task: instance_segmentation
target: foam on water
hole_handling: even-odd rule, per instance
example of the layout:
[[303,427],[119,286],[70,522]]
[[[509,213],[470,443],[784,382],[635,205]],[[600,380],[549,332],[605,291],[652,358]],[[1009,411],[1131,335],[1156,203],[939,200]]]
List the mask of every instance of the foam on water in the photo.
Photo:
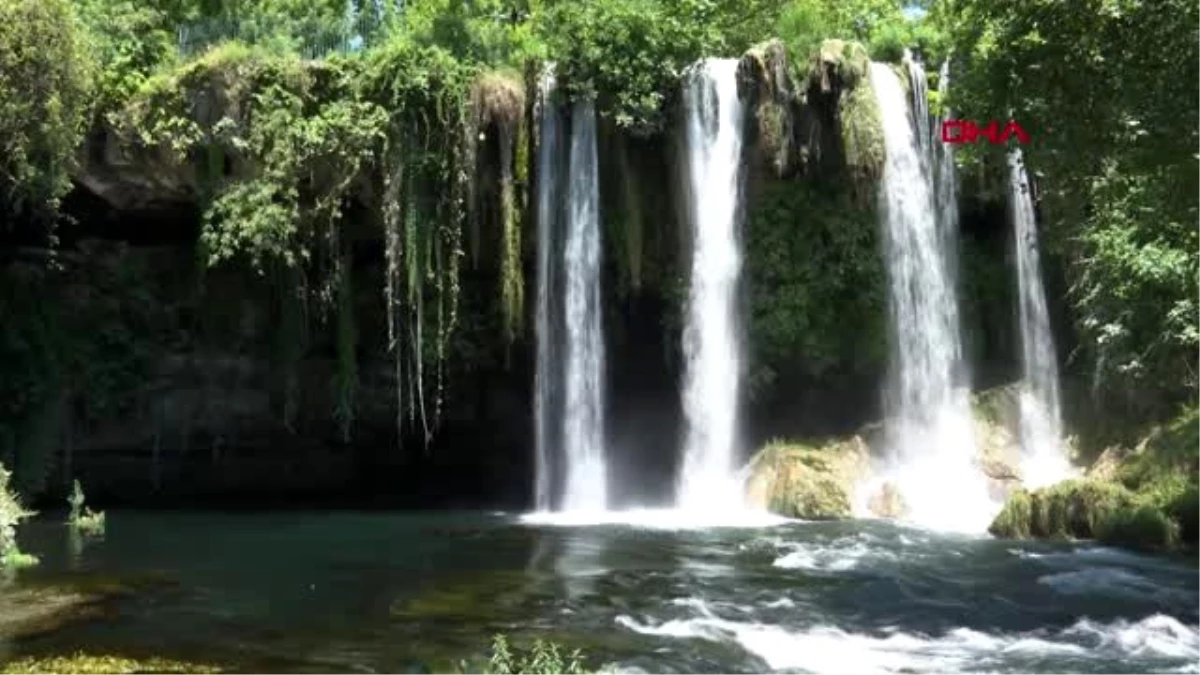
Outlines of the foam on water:
[[1194,672],[1196,659],[1200,656],[1200,630],[1159,613],[1135,622],[1123,620],[1105,623],[1082,619],[1064,630],[1015,633],[988,633],[960,627],[937,636],[888,629],[874,635],[847,631],[835,626],[818,625],[796,631],[779,626],[721,619],[705,607],[698,617],[660,622],[640,621],[624,614],[615,618],[617,625],[644,635],[735,643],[763,660],[772,669],[800,669],[810,672],[836,672],[987,671],[997,666],[994,659],[1065,657],[1084,663],[1097,658],[1118,659],[1130,657],[1189,661],[1161,665],[1182,672]]
[[677,530],[715,528],[758,528],[776,526],[795,521],[762,511],[744,510],[733,510],[726,512],[712,512],[675,509],[631,509],[627,510],[581,510],[556,512],[542,511],[522,515],[519,520],[526,524],[571,527],[611,525],[621,525],[652,529]]
[[871,546],[870,537],[857,535],[837,539],[827,544],[780,542],[776,547],[787,552],[773,560],[773,566],[786,569],[801,569],[817,571],[843,571],[856,568],[864,559],[869,557],[895,559],[895,553],[883,548]]

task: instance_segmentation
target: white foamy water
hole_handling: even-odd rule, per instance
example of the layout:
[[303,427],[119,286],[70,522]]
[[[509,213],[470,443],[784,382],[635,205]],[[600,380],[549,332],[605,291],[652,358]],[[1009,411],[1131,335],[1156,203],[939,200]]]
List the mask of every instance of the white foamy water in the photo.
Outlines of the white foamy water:
[[1041,272],[1036,219],[1030,186],[1020,150],[1015,148],[1009,152],[1009,210],[1012,223],[1018,273],[1019,314],[1022,352],[1023,378],[1019,401],[1021,421],[1022,471],[1025,486],[1033,488],[1050,485],[1074,474],[1061,440],[1062,435],[1057,361]]
[[[982,531],[1000,507],[989,499],[985,480],[975,461],[976,450],[960,336],[959,319],[947,230],[938,214],[930,167],[933,163],[924,149],[931,146],[916,131],[928,132],[927,120],[915,120],[899,77],[890,66],[872,62],[869,74],[880,110],[886,151],[880,207],[883,221],[885,258],[889,277],[889,299],[892,352],[890,385],[886,399],[889,421],[889,455],[881,476],[897,485],[908,508],[907,519],[925,526],[943,530]],[[916,66],[911,71],[921,85],[914,90],[924,95],[924,75]]]
[[607,525],[624,525],[649,529],[676,530],[688,530],[712,528],[758,528],[776,526],[795,521],[765,512],[741,509],[720,513],[679,509],[630,509],[617,511],[595,510],[586,510],[551,512],[547,511],[525,514],[520,517],[521,522],[528,524],[571,527]]
[[801,629],[719,618],[707,607],[699,607],[697,617],[659,622],[639,621],[625,614],[614,618],[617,625],[641,634],[680,639],[701,639],[716,642],[732,642],[762,659],[772,669],[796,669],[812,673],[877,672],[987,672],[1016,660],[1028,660],[1031,665],[1045,657],[1067,658],[1085,668],[1088,660],[1135,658],[1143,659],[1186,660],[1190,662],[1169,664],[1176,672],[1195,672],[1193,663],[1200,649],[1200,631],[1160,613],[1132,623],[1121,619],[1107,624],[1084,619],[1059,632],[1042,630],[1012,633],[988,633],[960,627],[935,636],[892,629],[873,634],[859,633],[824,624]]
[[692,242],[690,284],[683,341],[686,369],[682,395],[687,426],[682,467],[677,486],[677,503],[681,509],[709,512],[710,517],[720,517],[723,512],[740,508],[743,502],[741,484],[736,475],[737,448],[736,442],[741,360],[736,324],[735,300],[741,265],[737,228],[742,140],[743,107],[737,92],[737,59],[707,59],[692,69],[685,86],[689,211]]
[[563,440],[566,462],[565,488],[562,502],[564,510],[602,510],[607,504],[607,468],[605,458],[604,353],[601,294],[601,251],[595,109],[591,101],[579,100],[572,107],[569,161],[568,216],[564,255],[565,277],[565,406],[563,414]]

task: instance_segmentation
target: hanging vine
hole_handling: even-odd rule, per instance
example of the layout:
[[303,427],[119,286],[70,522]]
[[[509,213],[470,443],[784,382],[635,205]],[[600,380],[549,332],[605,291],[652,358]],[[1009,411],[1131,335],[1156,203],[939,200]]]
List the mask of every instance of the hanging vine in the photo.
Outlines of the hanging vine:
[[[393,361],[397,393],[396,422],[399,441],[416,432],[427,450],[440,421],[445,383],[445,365],[458,311],[463,230],[469,218],[463,208],[473,190],[468,171],[474,167],[474,143],[467,133],[468,86],[472,71],[438,49],[398,42],[372,55],[363,84],[368,96],[390,111],[387,136],[381,154],[382,210],[387,270],[384,289],[387,312],[389,350]],[[427,344],[428,322],[433,321],[433,344]]]
[[501,232],[500,299],[506,340],[510,342],[523,330],[524,293],[521,260],[521,231],[515,194],[514,175],[517,151],[524,123],[525,101],[524,83],[520,77],[509,73],[490,72],[477,79],[471,89],[471,108],[474,121],[473,132],[481,136],[489,129],[496,129],[499,158],[499,201]]
[[352,258],[346,251],[338,257],[337,318],[336,350],[337,359],[334,383],[335,400],[334,415],[343,443],[349,443],[352,437],[358,380],[356,355],[358,339],[354,310],[352,276]]

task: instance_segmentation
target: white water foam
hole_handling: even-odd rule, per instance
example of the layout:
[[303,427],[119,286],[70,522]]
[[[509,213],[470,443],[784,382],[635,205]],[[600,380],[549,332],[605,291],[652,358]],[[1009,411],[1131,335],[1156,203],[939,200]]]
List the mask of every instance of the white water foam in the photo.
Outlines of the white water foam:
[[763,659],[771,669],[799,669],[816,673],[940,671],[944,672],[987,671],[999,665],[996,660],[1022,657],[1033,659],[1051,656],[1069,656],[1080,660],[1141,658],[1190,660],[1190,663],[1170,665],[1181,672],[1196,672],[1194,663],[1200,656],[1200,628],[1186,626],[1171,617],[1159,614],[1134,622],[1119,620],[1107,624],[1084,619],[1059,632],[1038,631],[992,634],[961,627],[937,636],[891,630],[876,636],[851,632],[832,626],[819,626],[793,631],[779,626],[721,619],[705,608],[700,617],[655,623],[638,621],[627,615],[616,616],[616,624],[641,634],[677,638],[695,638],[718,642],[736,642],[745,650]]
[[519,520],[526,524],[571,527],[611,525],[623,525],[648,529],[681,530],[716,528],[759,528],[777,526],[795,521],[762,511],[736,510],[715,513],[677,509],[632,509],[628,510],[583,510],[552,512],[542,511],[522,515]]
[[856,568],[866,558],[884,558],[892,560],[898,558],[894,551],[871,545],[872,536],[860,534],[841,538],[825,544],[809,542],[776,542],[777,548],[787,552],[773,560],[773,566],[786,569],[801,569],[815,571],[843,571]]

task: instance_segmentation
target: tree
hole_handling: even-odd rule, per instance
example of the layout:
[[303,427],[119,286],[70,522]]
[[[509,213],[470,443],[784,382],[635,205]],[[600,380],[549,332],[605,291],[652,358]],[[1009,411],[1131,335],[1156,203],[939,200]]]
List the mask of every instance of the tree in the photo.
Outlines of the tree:
[[80,30],[67,0],[0,0],[0,209],[11,216],[50,217],[56,209],[60,198],[70,187],[69,174],[75,152],[83,137],[89,104],[90,74]]

